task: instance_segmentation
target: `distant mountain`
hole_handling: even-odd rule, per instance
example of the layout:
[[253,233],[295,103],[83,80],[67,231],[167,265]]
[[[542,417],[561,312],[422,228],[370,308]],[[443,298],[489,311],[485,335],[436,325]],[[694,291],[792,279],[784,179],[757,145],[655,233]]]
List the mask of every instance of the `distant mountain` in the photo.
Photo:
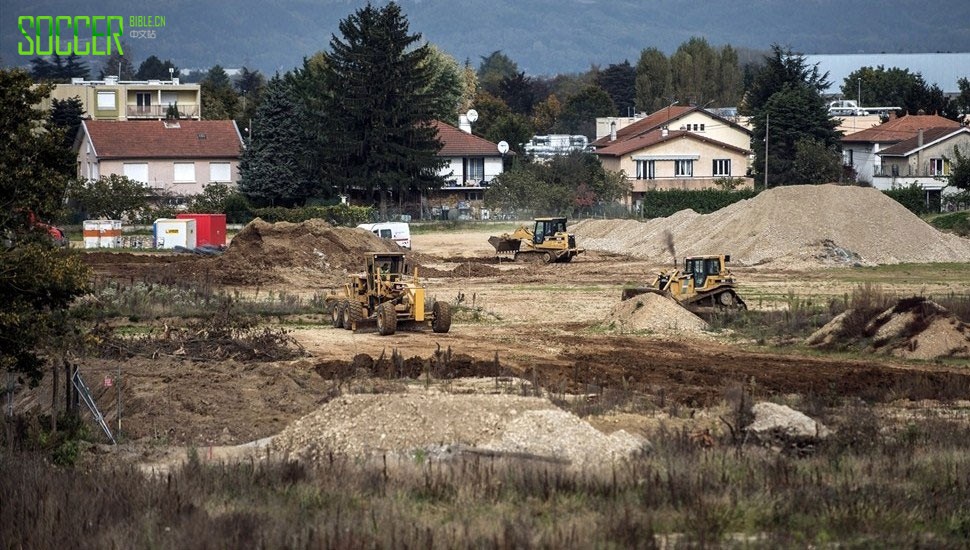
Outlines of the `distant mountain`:
[[[414,32],[419,32],[463,63],[467,58],[476,68],[482,57],[500,49],[531,76],[586,71],[592,63],[602,66],[627,60],[635,63],[642,48],[657,47],[669,54],[691,36],[704,36],[711,44],[764,49],[777,42],[804,53],[845,53],[970,51],[970,3],[966,0],[936,0],[931,7],[925,0],[887,0],[877,3],[870,0],[750,0],[746,1],[700,0],[400,0]],[[352,0],[180,0],[135,4],[127,0],[3,0],[0,10],[0,60],[4,66],[25,65],[29,58],[17,55],[17,45],[22,39],[16,23],[20,15],[122,15],[126,17],[133,15],[161,15],[166,17],[166,27],[157,29],[155,39],[127,38],[137,63],[152,54],[172,60],[181,68],[206,68],[217,63],[227,67],[249,66],[270,74],[298,66],[304,56],[326,49],[339,21],[365,3]]]

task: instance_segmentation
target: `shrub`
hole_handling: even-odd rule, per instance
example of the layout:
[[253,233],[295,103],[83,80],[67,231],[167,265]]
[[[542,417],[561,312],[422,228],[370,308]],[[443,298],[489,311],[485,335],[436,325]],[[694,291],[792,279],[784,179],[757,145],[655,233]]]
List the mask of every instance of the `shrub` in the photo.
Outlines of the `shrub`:
[[353,226],[370,221],[373,216],[375,210],[371,207],[352,206],[344,204],[338,204],[331,206],[311,206],[299,208],[267,207],[253,210],[253,214],[268,222],[273,223],[283,221],[297,223],[313,219],[322,219],[334,225],[347,226]]
[[907,186],[894,187],[893,189],[884,191],[886,195],[895,200],[909,210],[917,215],[926,213],[928,211],[926,203],[925,192],[919,184],[914,182]]
[[710,213],[742,200],[750,199],[756,196],[758,192],[754,190],[741,190],[707,189],[705,190],[681,190],[647,191],[644,197],[643,216],[648,218],[667,217],[680,210],[691,209],[702,214]]

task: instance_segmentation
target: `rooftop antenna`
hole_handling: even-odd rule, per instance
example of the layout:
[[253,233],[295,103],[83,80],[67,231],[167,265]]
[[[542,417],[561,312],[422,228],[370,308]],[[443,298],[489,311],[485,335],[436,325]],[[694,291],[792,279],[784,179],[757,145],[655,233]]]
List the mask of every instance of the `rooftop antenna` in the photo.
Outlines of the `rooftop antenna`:
[[473,123],[477,121],[478,117],[478,112],[474,109],[469,109],[466,114],[466,118],[469,123],[470,128]]

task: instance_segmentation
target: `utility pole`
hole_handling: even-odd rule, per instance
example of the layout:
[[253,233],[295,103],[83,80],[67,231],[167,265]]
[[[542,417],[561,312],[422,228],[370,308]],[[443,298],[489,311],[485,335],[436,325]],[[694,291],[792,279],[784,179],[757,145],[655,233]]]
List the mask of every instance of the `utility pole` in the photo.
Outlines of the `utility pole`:
[[770,114],[766,113],[765,140],[765,158],[764,177],[765,189],[769,188],[768,187],[768,143],[770,120]]

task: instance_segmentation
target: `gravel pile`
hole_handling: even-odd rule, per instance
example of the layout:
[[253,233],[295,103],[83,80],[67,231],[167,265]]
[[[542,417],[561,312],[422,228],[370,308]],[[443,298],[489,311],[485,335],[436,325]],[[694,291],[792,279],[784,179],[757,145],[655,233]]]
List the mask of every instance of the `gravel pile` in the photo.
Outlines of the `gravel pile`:
[[926,262],[970,261],[970,240],[940,232],[877,189],[834,185],[779,186],[748,200],[740,201],[713,213],[702,215],[690,210],[681,211],[669,217],[640,222],[628,220],[584,220],[573,227],[580,244],[588,249],[631,255],[666,263],[671,260],[664,238],[664,231],[672,232],[678,256],[709,254],[730,254],[734,263],[741,265],[769,265],[779,268],[798,268]]
[[512,453],[525,453],[566,459],[574,466],[581,469],[589,469],[631,456],[643,449],[645,440],[621,430],[609,435],[604,434],[576,416],[561,410],[529,410],[511,419],[501,433],[500,438],[482,445],[486,449]]
[[574,415],[564,412],[545,399],[510,395],[459,395],[429,392],[379,395],[363,394],[341,396],[329,402],[318,410],[294,422],[273,439],[272,450],[309,461],[324,460],[332,453],[363,457],[386,453],[404,455],[419,450],[438,450],[451,447],[469,448],[487,452],[518,453],[568,461],[574,466],[581,467],[611,463],[611,459],[629,456],[646,444],[642,439],[620,431],[608,437]]
[[709,328],[708,323],[696,315],[679,305],[675,300],[662,295],[651,293],[646,293],[617,303],[606,318],[606,324],[611,324],[617,329],[625,332],[634,331],[648,331],[666,333],[702,332]]

